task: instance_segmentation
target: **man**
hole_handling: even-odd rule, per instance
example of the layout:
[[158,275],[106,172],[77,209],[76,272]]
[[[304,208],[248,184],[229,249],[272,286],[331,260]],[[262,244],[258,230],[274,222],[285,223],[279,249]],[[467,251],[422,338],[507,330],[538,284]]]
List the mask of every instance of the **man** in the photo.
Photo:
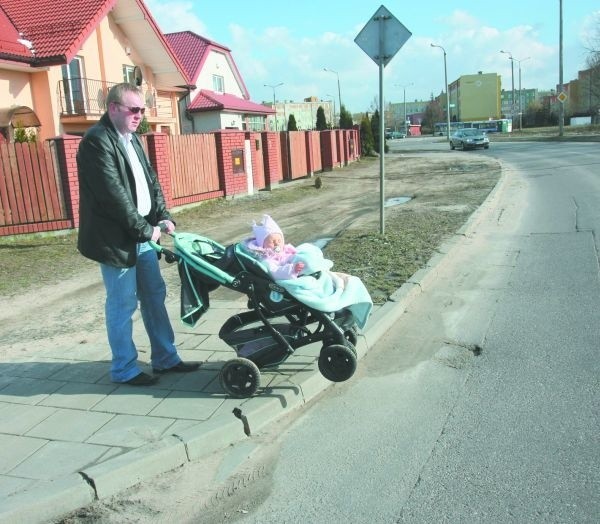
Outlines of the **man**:
[[146,387],[157,382],[159,377],[142,372],[137,363],[138,354],[132,336],[132,318],[139,300],[142,319],[151,344],[151,361],[154,373],[189,372],[198,369],[199,363],[182,363],[174,344],[174,333],[165,307],[166,287],[160,272],[157,254],[147,241],[159,242],[162,228],[170,233],[176,228],[166,208],[164,197],[155,173],[135,133],[145,112],[142,96],[138,88],[126,82],[111,87],[106,99],[107,110],[98,123],[87,131],[79,146],[77,158],[80,193],[80,218],[78,249],[83,256],[99,262],[106,291],[105,313],[108,338],[112,353],[111,378],[114,382]]

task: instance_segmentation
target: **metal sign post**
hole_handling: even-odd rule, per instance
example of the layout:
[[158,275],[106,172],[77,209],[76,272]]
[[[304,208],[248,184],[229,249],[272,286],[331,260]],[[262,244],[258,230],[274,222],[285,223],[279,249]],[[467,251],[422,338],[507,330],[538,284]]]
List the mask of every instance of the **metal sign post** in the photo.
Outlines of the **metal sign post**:
[[375,13],[355,38],[355,43],[373,60],[379,65],[379,96],[380,132],[379,141],[380,163],[380,234],[385,235],[385,217],[384,213],[385,203],[385,124],[383,78],[383,69],[413,34],[388,10],[382,5]]

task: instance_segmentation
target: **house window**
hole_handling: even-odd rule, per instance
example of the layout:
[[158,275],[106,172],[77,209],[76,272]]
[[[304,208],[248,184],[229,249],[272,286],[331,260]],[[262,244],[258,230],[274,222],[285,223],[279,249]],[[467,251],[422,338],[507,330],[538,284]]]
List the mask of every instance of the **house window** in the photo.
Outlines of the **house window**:
[[123,65],[122,69],[123,73],[123,82],[125,82],[130,83],[135,85],[134,72],[134,66],[128,65]]
[[66,113],[73,114],[80,114],[85,113],[86,103],[86,99],[83,86],[84,78],[83,58],[75,56],[68,65],[61,65],[64,93],[64,108]]
[[264,131],[266,125],[264,116],[259,116],[255,115],[253,116],[248,116],[246,120],[246,130],[253,131]]
[[217,75],[213,75],[213,91],[220,93],[224,93],[224,80],[223,76]]

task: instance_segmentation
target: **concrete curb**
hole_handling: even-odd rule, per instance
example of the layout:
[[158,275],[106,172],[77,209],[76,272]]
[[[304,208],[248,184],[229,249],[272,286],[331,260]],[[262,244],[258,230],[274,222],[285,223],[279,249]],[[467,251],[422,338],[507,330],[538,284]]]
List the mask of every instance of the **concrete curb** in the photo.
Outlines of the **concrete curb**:
[[91,504],[95,499],[94,489],[79,475],[72,475],[66,478],[48,482],[42,487],[32,490],[19,493],[4,500],[0,515],[0,522],[8,524],[23,524],[46,523],[52,519],[59,518],[68,513]]
[[81,472],[94,488],[98,499],[108,498],[146,479],[176,468],[186,463],[188,459],[184,443],[179,439],[173,436],[169,436],[155,442],[131,451],[85,470]]

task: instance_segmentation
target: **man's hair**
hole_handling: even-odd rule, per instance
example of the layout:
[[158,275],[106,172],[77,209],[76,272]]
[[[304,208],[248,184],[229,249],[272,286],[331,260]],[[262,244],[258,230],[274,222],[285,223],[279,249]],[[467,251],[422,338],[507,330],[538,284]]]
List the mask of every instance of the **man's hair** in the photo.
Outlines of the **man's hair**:
[[120,83],[111,87],[107,95],[106,100],[106,107],[108,108],[109,104],[113,102],[120,103],[122,102],[123,96],[126,92],[132,92],[142,97],[142,91],[136,86],[130,83]]

